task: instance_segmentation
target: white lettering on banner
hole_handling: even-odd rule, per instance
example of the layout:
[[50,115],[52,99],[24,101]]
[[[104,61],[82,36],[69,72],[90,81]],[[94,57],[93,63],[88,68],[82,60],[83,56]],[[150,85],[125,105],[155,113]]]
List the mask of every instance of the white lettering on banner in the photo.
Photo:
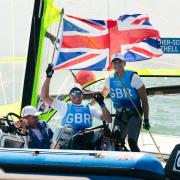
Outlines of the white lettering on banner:
[[79,124],[83,123],[83,120],[85,125],[86,124],[88,124],[86,123],[90,124],[90,115],[86,113],[82,114],[83,113],[75,113],[75,115],[71,114],[68,114],[67,119],[67,123],[72,123],[73,121],[78,124]]
[[[115,97],[119,98],[128,97],[126,90],[126,89],[123,89],[123,90],[119,88],[117,88],[116,87],[115,92],[111,92],[111,97]],[[127,89],[128,91],[130,96],[132,97],[132,94],[131,89]]]
[[169,38],[171,39],[165,39],[161,40],[161,45],[168,46],[175,45],[173,46],[177,45],[180,45],[180,39],[173,39]]
[[178,49],[177,46],[163,46],[162,48],[164,52],[178,53]]
[[178,151],[177,154],[174,165],[173,170],[176,171],[180,172],[180,151]]
[[175,54],[180,53],[180,38],[162,38],[161,41],[161,47],[164,53],[173,53]]
[[168,39],[164,39],[166,40],[162,40],[161,43],[163,45],[171,45],[171,41]]
[[180,45],[180,40],[172,40],[172,45]]

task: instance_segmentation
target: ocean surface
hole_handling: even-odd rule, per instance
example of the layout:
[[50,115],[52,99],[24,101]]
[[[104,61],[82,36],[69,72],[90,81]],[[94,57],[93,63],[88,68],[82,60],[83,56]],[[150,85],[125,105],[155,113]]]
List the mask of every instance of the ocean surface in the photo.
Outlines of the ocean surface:
[[[175,94],[171,95],[162,95],[150,96],[148,97],[150,110],[150,115],[151,131],[154,133],[170,135],[175,135],[180,136],[180,94]],[[144,84],[145,82],[146,87],[166,86],[176,85],[179,85],[179,78],[143,78]]]

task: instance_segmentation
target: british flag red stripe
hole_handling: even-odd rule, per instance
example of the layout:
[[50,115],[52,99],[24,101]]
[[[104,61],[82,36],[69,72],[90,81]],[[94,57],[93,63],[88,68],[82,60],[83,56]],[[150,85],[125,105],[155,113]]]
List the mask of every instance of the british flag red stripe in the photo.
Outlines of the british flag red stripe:
[[78,17],[68,16],[64,15],[63,20],[63,31],[61,36],[62,40],[61,46],[57,52],[54,61],[55,69],[77,69],[100,70],[107,70],[110,65],[110,58],[114,53],[119,52],[123,53],[126,61],[136,61],[149,59],[153,57],[157,57],[162,55],[159,42],[160,38],[159,33],[156,29],[153,28],[149,21],[148,17],[141,14],[135,14],[133,15],[126,15],[120,16],[118,20],[108,20],[106,21],[102,20],[82,19]]

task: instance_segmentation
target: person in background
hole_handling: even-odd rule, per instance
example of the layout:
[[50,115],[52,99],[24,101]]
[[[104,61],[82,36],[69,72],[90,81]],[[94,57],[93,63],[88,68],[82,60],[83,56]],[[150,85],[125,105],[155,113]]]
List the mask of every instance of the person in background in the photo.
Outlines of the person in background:
[[110,113],[106,107],[104,101],[104,97],[100,94],[102,93],[95,93],[94,96],[95,100],[99,105],[101,108],[101,110],[95,107],[88,104],[84,104],[82,103],[83,97],[83,93],[82,88],[79,83],[78,85],[77,83],[70,89],[69,94],[71,102],[67,103],[63,101],[60,101],[49,96],[49,89],[51,78],[54,72],[52,64],[49,64],[47,69],[46,72],[47,76],[42,87],[41,92],[41,99],[45,102],[49,104],[49,106],[50,106],[58,111],[60,115],[62,120],[61,122],[61,126],[70,125],[72,126],[73,130],[73,135],[87,128],[88,128],[92,127],[93,118],[91,117],[95,117],[99,119],[108,123],[112,122],[112,119]]
[[[137,143],[140,131],[142,120],[141,116],[144,114],[144,121],[143,126],[146,130],[150,130],[149,117],[149,108],[147,95],[145,87],[140,77],[137,73],[129,70],[125,70],[126,62],[124,58],[120,53],[117,53],[112,56],[111,61],[113,69],[114,67],[115,72],[112,76],[105,79],[104,86],[101,93],[105,98],[110,92],[111,99],[113,103],[114,108],[116,109],[116,113],[114,121],[113,130],[119,128],[121,136],[119,140],[124,147],[126,135],[128,135],[128,143],[131,151],[135,151],[136,152],[140,151]],[[91,104],[95,104],[95,101],[92,101]]]
[[26,122],[27,131],[28,137],[27,135],[27,140],[28,148],[32,148],[37,149],[35,148],[42,149],[49,149],[52,142],[53,132],[49,127],[48,124],[43,121],[38,120],[38,116],[43,112],[38,112],[36,108],[32,106],[26,106],[22,109],[21,114],[21,116],[24,121]]

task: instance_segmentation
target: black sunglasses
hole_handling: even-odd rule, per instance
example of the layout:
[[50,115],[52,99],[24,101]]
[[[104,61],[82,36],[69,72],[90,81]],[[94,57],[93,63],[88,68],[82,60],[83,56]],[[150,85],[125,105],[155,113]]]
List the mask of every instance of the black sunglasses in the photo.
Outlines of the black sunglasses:
[[83,92],[79,90],[75,90],[71,92],[70,95],[81,95],[82,93]]

